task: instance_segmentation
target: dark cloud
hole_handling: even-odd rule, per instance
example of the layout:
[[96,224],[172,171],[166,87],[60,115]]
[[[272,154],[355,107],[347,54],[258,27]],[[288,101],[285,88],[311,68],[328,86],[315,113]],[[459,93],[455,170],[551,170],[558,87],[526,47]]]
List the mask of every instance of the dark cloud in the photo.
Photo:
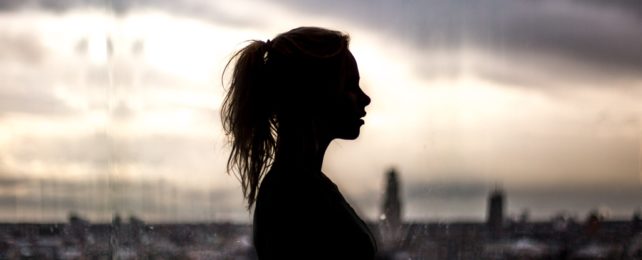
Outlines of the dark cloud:
[[[476,35],[475,38],[481,39],[477,44],[498,54],[497,58],[502,59],[507,63],[519,68],[544,72],[549,75],[557,78],[572,77],[587,77],[591,80],[601,77],[611,79],[624,75],[637,75],[642,68],[642,50],[638,46],[642,46],[642,35],[636,28],[642,27],[642,21],[633,20],[616,12],[607,12],[601,9],[578,4],[563,11],[551,11],[555,6],[544,8],[535,8],[531,11],[520,10],[499,19],[489,19],[487,27],[496,28],[485,38],[481,35]],[[474,24],[485,24],[482,19]]]
[[0,10],[7,11],[9,11],[17,9],[24,6],[27,1],[19,0],[3,0],[5,1],[0,1]]
[[[522,71],[533,71],[541,77],[560,77],[550,81],[592,81],[602,78],[604,83],[623,77],[637,77],[642,68],[642,35],[639,30],[642,25],[642,4],[635,0],[600,1],[596,0],[557,1],[551,0],[520,0],[448,1],[440,0],[418,1],[388,1],[384,0],[366,1],[362,0],[348,1],[279,0],[274,2],[297,11],[333,17],[369,28],[377,28],[383,37],[392,37],[394,42],[402,42],[422,52],[425,62],[420,62],[420,73],[426,75],[457,76],[462,66],[458,60],[469,58],[461,50],[474,49],[488,53],[490,57],[509,64],[501,70],[480,73],[481,76],[489,75],[493,78],[520,80],[519,85],[547,84],[541,81],[531,82],[529,77],[520,77]],[[146,0],[132,1],[120,0],[108,2],[96,1],[66,0],[62,1],[33,0],[29,1],[9,1],[0,8],[13,9],[20,7],[41,8],[46,10],[63,11],[85,6],[92,6],[112,10],[118,15],[140,8],[155,8],[175,14],[240,26],[261,26],[261,20],[269,19],[269,15],[253,19],[236,16],[205,1],[192,1]],[[434,55],[445,53],[443,60],[435,62]],[[488,64],[478,64],[475,69],[484,70]]]
[[620,11],[624,13],[630,14],[638,18],[642,19],[642,2],[637,0],[616,0],[612,1],[592,0],[572,0],[581,4],[590,4],[598,6],[602,8],[612,9],[615,10]]
[[[404,42],[423,52],[426,62],[420,62],[424,68],[420,73],[427,75],[457,74],[461,66],[459,60],[466,58],[465,49],[479,50],[490,55],[489,59],[496,59],[509,65],[501,70],[492,72],[494,78],[517,80],[523,85],[538,84],[543,82],[530,82],[528,78],[510,75],[524,71],[533,71],[544,77],[555,77],[551,81],[564,81],[569,79],[591,81],[597,78],[609,80],[624,76],[637,77],[642,69],[642,36],[638,29],[642,26],[642,20],[633,18],[642,14],[642,5],[637,1],[603,1],[583,0],[571,1],[511,1],[501,0],[467,1],[315,1],[283,0],[279,2],[306,12],[314,12],[352,21],[364,26],[377,29],[385,37],[393,37],[395,42]],[[474,69],[481,69],[490,64],[480,64]],[[448,57],[442,58],[436,57],[443,53]],[[434,62],[435,57],[444,60]]]

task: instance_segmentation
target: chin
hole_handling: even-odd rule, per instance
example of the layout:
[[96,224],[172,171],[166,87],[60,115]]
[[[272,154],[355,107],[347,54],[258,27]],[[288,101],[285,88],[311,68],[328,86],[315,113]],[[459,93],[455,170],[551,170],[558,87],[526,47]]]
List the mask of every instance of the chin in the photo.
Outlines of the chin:
[[360,129],[358,128],[354,129],[345,129],[348,131],[342,131],[338,136],[337,134],[337,138],[347,140],[354,140],[359,137],[360,133]]

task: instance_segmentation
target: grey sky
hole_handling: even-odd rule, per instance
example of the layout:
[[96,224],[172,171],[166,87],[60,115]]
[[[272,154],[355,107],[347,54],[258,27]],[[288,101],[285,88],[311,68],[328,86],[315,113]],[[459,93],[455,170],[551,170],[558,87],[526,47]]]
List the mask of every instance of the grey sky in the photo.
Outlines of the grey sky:
[[[325,169],[360,210],[371,218],[376,218],[384,171],[393,166],[399,168],[405,188],[407,217],[414,219],[457,218],[482,218],[487,189],[500,182],[509,192],[509,209],[513,212],[530,207],[533,216],[544,217],[566,209],[582,214],[594,207],[609,207],[617,216],[626,216],[640,205],[640,154],[642,79],[642,5],[635,1],[552,0],[418,1],[240,1],[235,4],[201,1],[32,1],[2,1],[0,10],[0,62],[0,120],[5,127],[0,130],[0,208],[14,207],[10,218],[49,214],[37,210],[44,205],[60,205],[54,219],[66,215],[67,204],[82,205],[75,194],[62,196],[57,203],[42,196],[37,180],[57,180],[59,191],[75,191],[87,183],[102,187],[107,179],[149,185],[147,189],[133,186],[120,192],[108,188],[92,193],[95,199],[154,198],[138,190],[153,189],[157,179],[164,179],[183,190],[197,190],[189,199],[215,209],[219,217],[245,221],[236,179],[223,173],[226,151],[218,119],[219,73],[224,60],[245,38],[270,37],[286,28],[309,23],[337,26],[353,35],[355,52],[362,68],[365,88],[374,99],[361,138],[353,142],[339,141],[330,148]],[[99,220],[108,216],[109,207],[134,210],[143,202],[110,205],[101,215],[81,205],[78,210]],[[208,212],[195,210],[180,216],[184,219],[207,219]],[[138,20],[165,22],[173,36]],[[138,212],[151,219],[164,219],[151,209]],[[111,57],[99,51],[109,40],[113,46]],[[216,199],[203,199],[208,189],[220,192]],[[558,194],[561,199],[551,206],[549,194]],[[365,47],[372,47],[377,53],[368,53]],[[271,12],[283,18],[277,22]]]

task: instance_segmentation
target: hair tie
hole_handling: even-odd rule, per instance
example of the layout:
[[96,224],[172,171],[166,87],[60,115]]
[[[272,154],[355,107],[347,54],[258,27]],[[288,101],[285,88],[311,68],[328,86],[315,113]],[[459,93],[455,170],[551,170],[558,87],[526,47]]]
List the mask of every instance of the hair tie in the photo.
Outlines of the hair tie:
[[268,53],[271,48],[271,42],[269,39],[265,41],[263,47],[263,60],[264,64],[267,63],[268,55]]

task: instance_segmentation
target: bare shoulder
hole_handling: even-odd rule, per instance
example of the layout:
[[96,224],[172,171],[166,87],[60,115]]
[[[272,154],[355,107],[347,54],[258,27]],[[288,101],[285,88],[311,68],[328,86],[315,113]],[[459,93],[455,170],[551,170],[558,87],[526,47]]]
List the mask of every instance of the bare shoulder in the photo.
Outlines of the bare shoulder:
[[270,171],[265,177],[261,184],[257,198],[255,212],[255,216],[265,217],[276,216],[274,217],[284,218],[288,215],[313,215],[325,209],[329,204],[327,193],[324,189],[323,185],[313,178],[301,177],[291,173],[274,172]]

